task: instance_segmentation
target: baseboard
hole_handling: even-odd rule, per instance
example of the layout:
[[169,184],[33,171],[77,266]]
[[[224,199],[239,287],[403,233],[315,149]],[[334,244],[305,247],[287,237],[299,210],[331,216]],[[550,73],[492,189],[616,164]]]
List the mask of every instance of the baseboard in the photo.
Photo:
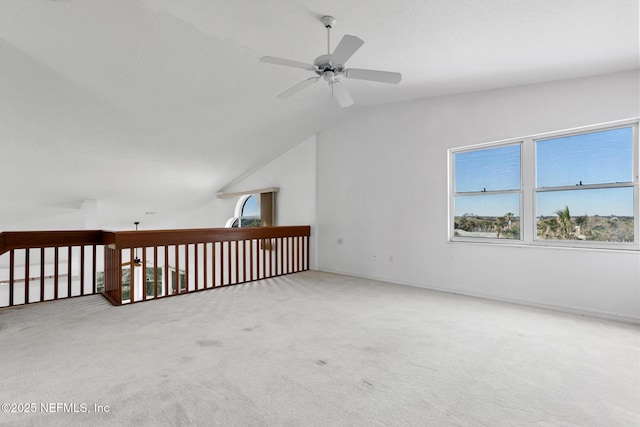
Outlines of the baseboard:
[[352,273],[329,269],[315,269],[318,271],[355,277],[364,279],[373,280],[386,283],[397,284],[435,291],[467,296],[508,303],[566,313],[576,315],[584,316],[640,325],[640,317],[627,316],[614,313],[596,311],[587,309],[540,303],[493,295],[476,293],[472,291],[444,288],[432,285],[422,284],[400,281],[393,279]]

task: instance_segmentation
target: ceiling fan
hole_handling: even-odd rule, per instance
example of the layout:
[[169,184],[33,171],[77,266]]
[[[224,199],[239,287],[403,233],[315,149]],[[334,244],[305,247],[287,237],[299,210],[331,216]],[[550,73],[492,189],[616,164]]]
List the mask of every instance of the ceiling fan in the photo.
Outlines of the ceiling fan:
[[[133,260],[133,261],[126,262],[121,264],[122,267],[129,265],[133,265],[135,267],[139,267],[142,265],[137,253],[137,247],[135,250],[135,256]],[[135,220],[134,224],[135,226],[135,230],[138,231],[138,226],[140,222]]]
[[346,87],[341,83],[341,77],[352,79],[365,80],[385,83],[396,84],[400,82],[402,77],[400,73],[383,71],[351,68],[345,68],[344,64],[365,42],[356,36],[345,35],[331,54],[330,47],[330,31],[337,20],[331,16],[325,16],[320,19],[327,30],[327,54],[318,56],[312,64],[281,58],[269,56],[260,57],[261,62],[298,68],[313,71],[316,75],[300,82],[277,96],[281,99],[286,99],[315,83],[322,78],[328,83],[332,91],[332,96],[342,108],[347,107],[353,104],[354,102]]

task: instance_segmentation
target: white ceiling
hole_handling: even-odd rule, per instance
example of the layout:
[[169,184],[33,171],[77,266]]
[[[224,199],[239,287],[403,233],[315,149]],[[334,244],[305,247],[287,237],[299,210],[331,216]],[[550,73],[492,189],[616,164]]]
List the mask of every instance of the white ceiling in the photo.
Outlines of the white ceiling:
[[[638,0],[323,0],[0,0],[0,226],[77,210],[82,200],[97,199],[100,227],[123,228],[153,210],[157,223],[204,203],[225,186],[333,123],[369,105],[628,70],[639,68]],[[345,82],[357,105],[342,110],[330,98],[330,89],[319,83],[284,102],[274,96],[311,75],[309,71],[260,63],[263,54],[309,62],[326,51],[326,32],[318,18],[329,13],[339,19],[331,34],[333,47],[345,33],[360,36],[366,43],[350,60],[348,66],[402,72],[403,80],[398,86],[352,80]]]

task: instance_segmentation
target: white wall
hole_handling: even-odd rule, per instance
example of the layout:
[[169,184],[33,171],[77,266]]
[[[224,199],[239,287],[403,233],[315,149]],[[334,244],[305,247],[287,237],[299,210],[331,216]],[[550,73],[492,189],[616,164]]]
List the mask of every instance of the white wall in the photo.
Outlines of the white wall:
[[[272,187],[279,187],[279,191],[276,195],[276,225],[315,225],[315,199],[316,155],[316,139],[314,135],[231,186],[225,188],[224,192],[229,193]],[[234,198],[218,199],[213,193],[211,200],[202,208],[179,220],[175,227],[224,227],[226,221],[234,215],[234,209],[238,199]]]
[[271,187],[279,187],[279,191],[276,195],[276,225],[309,225],[315,223],[315,181],[316,169],[315,165],[316,139],[315,135],[308,139],[232,186],[226,189],[225,192],[232,192]]
[[558,249],[451,243],[447,243],[447,150],[451,148],[607,122],[639,116],[639,73],[635,71],[603,76],[422,100],[368,108],[320,133],[317,142],[317,256],[320,269],[433,288],[611,317],[640,322],[640,252]]

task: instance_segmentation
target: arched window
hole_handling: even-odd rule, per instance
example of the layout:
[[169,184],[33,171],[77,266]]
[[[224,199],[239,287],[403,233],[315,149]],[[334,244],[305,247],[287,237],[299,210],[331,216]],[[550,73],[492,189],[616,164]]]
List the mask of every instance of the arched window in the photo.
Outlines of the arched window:
[[230,228],[259,227],[261,224],[259,201],[252,195],[242,195],[238,201],[235,208],[234,216],[227,221],[225,227]]

